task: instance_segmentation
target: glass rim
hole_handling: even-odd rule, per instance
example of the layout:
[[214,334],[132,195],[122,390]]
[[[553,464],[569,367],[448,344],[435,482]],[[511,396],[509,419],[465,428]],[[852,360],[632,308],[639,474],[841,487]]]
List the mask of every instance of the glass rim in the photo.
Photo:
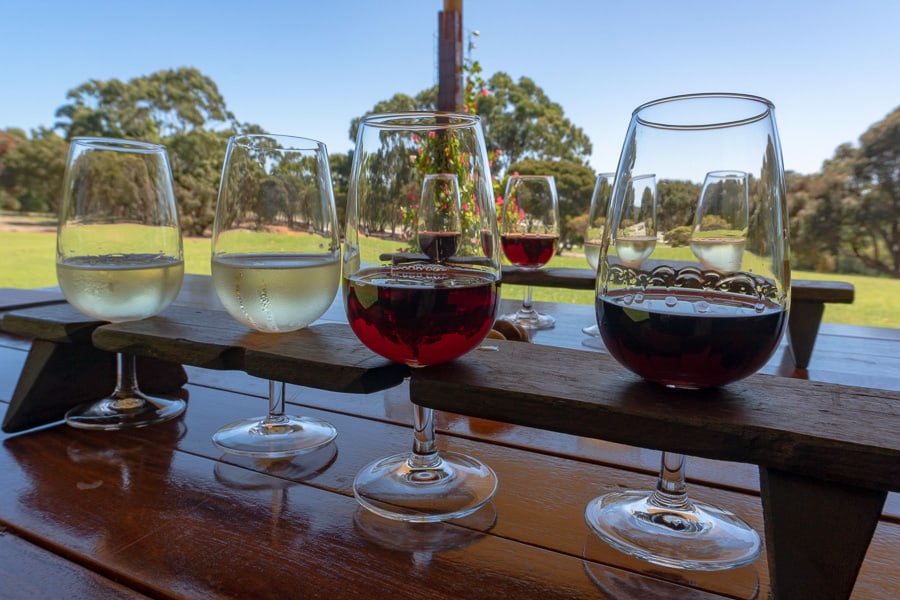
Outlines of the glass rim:
[[375,113],[363,117],[360,122],[360,128],[364,126],[387,130],[399,131],[420,130],[425,131],[437,129],[457,129],[469,127],[481,123],[481,118],[477,115],[447,111],[403,111],[401,112]]
[[284,150],[294,150],[298,151],[309,150],[327,150],[326,144],[322,141],[307,137],[279,134],[257,133],[259,134],[237,134],[229,137],[229,144],[235,145],[245,148],[249,148],[254,147],[253,141],[272,140],[279,144],[279,149]]
[[138,140],[93,136],[77,136],[71,139],[71,144],[88,148],[121,152],[125,151],[132,152],[155,153],[166,150],[166,147],[162,144]]
[[[698,130],[727,128],[745,125],[760,121],[772,115],[774,110],[774,104],[769,100],[760,96],[750,94],[721,92],[710,92],[679,95],[671,96],[649,101],[637,107],[632,114],[634,120],[641,125],[658,129],[681,130]],[[666,119],[654,118],[653,114],[657,109],[697,100],[718,100],[739,101],[749,107],[758,107],[745,109],[733,118],[705,121],[707,122],[670,122],[676,119]]]

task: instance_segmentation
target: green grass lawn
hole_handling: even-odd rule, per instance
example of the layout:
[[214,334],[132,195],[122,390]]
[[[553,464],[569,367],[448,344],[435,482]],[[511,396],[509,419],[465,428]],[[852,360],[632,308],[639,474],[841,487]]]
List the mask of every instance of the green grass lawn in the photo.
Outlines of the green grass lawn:
[[[826,304],[824,322],[895,328],[900,327],[900,280],[850,275],[825,274],[796,270],[792,275],[796,279],[815,279],[844,281],[855,285],[855,300],[853,304]],[[25,288],[56,286],[55,259],[55,233],[0,232],[0,273],[4,274],[0,287]],[[196,274],[210,274],[210,239],[188,238],[184,240],[186,260],[186,272]],[[593,292],[549,288],[535,288],[534,301],[593,304]],[[587,268],[587,264],[582,255],[554,257],[549,266]],[[521,299],[524,294],[523,286],[505,285],[502,292],[504,298]]]

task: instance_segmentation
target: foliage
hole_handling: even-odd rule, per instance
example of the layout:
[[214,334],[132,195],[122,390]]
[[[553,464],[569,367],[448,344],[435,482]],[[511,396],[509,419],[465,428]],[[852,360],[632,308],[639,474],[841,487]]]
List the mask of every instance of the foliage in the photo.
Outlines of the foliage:
[[592,150],[591,142],[582,129],[572,124],[565,116],[561,106],[551,101],[542,89],[530,78],[522,77],[515,83],[507,73],[499,72],[490,77],[486,86],[490,93],[479,98],[477,110],[483,121],[488,149],[503,149],[495,166],[500,173],[504,172],[511,164],[526,160],[563,160],[586,165]]
[[160,71],[124,82],[114,79],[107,81],[91,80],[69,91],[67,95],[68,102],[57,110],[56,131],[44,128],[32,132],[30,138],[19,129],[0,133],[0,206],[19,210],[56,211],[61,191],[68,141],[78,136],[114,137],[163,143],[167,146],[183,231],[189,235],[204,235],[209,233],[213,220],[219,180],[227,139],[233,132],[256,133],[264,131],[258,125],[238,123],[227,107],[214,82],[192,67]]
[[822,172],[808,176],[787,175],[793,264],[801,268],[812,268],[827,272],[859,272],[886,275],[900,279],[900,106],[883,120],[871,126],[860,138],[859,148],[846,143],[837,148],[832,158],[824,163]]
[[[52,130],[44,127],[27,133],[19,129],[0,130],[0,208],[27,211],[56,211],[69,141],[74,136],[121,137],[159,142],[168,146],[183,229],[186,235],[208,235],[211,228],[227,138],[234,133],[260,133],[260,126],[239,122],[229,110],[215,83],[196,69],[182,66],[127,80],[90,80],[69,91]],[[858,146],[844,143],[824,165],[822,171],[811,175],[787,174],[793,267],[831,272],[860,272],[900,278],[900,106],[861,135]],[[592,147],[587,135],[566,118],[561,107],[552,101],[534,81],[524,76],[517,81],[500,71],[485,80],[480,63],[467,58],[463,67],[465,86],[463,111],[481,115],[497,197],[501,197],[509,169],[557,176],[564,241],[578,243],[586,222],[594,175],[585,164]],[[671,222],[658,224],[664,231],[691,224],[690,202],[700,192],[697,185],[689,182],[659,181],[659,202],[667,204]],[[374,105],[371,113],[435,109],[438,94],[436,85],[413,96],[401,93]],[[339,222],[343,222],[352,153],[330,156]],[[392,230],[402,224],[403,214],[388,211],[383,216],[383,226]],[[360,118],[350,123],[350,138],[355,139]]]
[[67,141],[76,136],[104,136],[160,142],[173,135],[213,124],[235,126],[234,116],[228,111],[215,83],[194,68],[183,68],[163,70],[125,82],[115,79],[105,81],[91,80],[68,92],[69,103],[59,108],[56,113],[58,120],[54,127],[64,130]]
[[45,212],[57,210],[65,164],[68,144],[54,132],[45,128],[33,132],[33,137],[29,140],[21,130],[12,130],[8,132],[0,132],[0,190],[0,206],[10,209],[35,212]]

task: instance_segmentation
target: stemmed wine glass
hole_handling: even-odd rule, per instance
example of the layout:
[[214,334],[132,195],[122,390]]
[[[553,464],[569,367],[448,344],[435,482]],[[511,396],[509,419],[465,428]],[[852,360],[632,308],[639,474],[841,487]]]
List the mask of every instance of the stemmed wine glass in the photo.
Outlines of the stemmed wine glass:
[[[340,246],[329,164],[326,147],[319,141],[292,136],[259,134],[236,136],[229,138],[218,197],[212,242],[211,270],[216,293],[228,313],[237,320],[260,332],[280,333],[303,329],[324,314],[334,300],[340,281]],[[320,448],[335,438],[337,430],[329,423],[316,417],[285,415],[285,382],[268,382],[269,410],[267,415],[239,420],[220,428],[212,437],[214,444],[224,452],[260,458],[279,458],[293,456]]]
[[[760,97],[735,94],[701,94],[660,99],[641,106],[633,113],[619,163],[611,204],[611,225],[604,234],[598,277],[596,307],[602,339],[613,358],[641,377],[673,389],[673,394],[698,394],[697,389],[721,386],[753,374],[770,358],[786,326],[790,284],[784,174],[772,103]],[[664,451],[660,476],[655,491],[615,491],[590,501],[585,512],[586,523],[599,537],[621,551],[667,567],[717,571],[754,562],[762,547],[757,533],[731,512],[692,501],[686,494],[683,454]],[[639,262],[635,258],[637,245],[624,244],[634,173],[655,173],[660,196],[655,205],[656,238],[651,253]]]
[[[180,290],[184,271],[182,240],[167,152],[164,146],[145,142],[106,138],[74,138],[70,144],[64,177],[64,190],[58,227],[56,263],[59,285],[68,302],[87,316],[110,322],[133,321],[157,315],[172,302]],[[74,407],[65,416],[67,424],[78,428],[107,430],[146,426],[178,417],[187,407],[183,400],[149,396],[139,390],[134,356],[118,353],[117,358],[117,379],[115,389],[109,397]]]
[[731,273],[740,270],[742,259],[744,253],[749,217],[749,174],[741,171],[713,171],[706,175],[695,217],[690,242],[691,250],[700,262],[704,269],[725,273]]
[[458,179],[457,174],[438,173],[425,175],[417,215],[416,237],[420,250],[436,263],[442,264],[448,259],[456,255],[459,248],[461,235],[461,206]]
[[[500,231],[502,249],[507,259],[514,265],[522,268],[535,270],[547,264],[555,254],[559,243],[559,223],[558,200],[554,176],[513,175],[508,178],[503,204]],[[522,307],[514,313],[501,317],[515,323],[528,330],[550,329],[555,325],[555,317],[536,311],[532,305],[532,286],[527,285]]]
[[[496,217],[489,168],[480,119],[472,114],[416,112],[374,115],[363,118],[358,131],[349,187],[342,282],[346,313],[352,330],[368,348],[389,359],[418,369],[450,361],[476,348],[491,330],[499,303],[500,266]],[[374,461],[360,470],[353,484],[354,494],[362,506],[384,517],[411,522],[430,522],[463,517],[476,511],[492,498],[498,482],[493,471],[477,459],[455,452],[437,450],[432,409],[414,405],[414,449]],[[399,215],[404,208],[416,212],[417,246],[400,252],[401,232],[390,229],[391,215]],[[420,201],[418,207],[404,206],[408,199]]]
[[[615,176],[614,172],[598,173],[596,180],[590,204],[588,225],[584,237],[584,250],[586,261],[596,273],[598,266],[603,231],[606,225],[608,204],[610,199]],[[596,323],[582,328],[583,333],[592,337],[600,337],[599,329]]]

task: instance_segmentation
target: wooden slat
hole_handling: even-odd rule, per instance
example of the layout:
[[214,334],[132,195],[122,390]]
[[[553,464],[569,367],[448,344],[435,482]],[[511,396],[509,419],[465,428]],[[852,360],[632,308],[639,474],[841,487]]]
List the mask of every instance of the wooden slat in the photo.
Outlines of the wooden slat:
[[7,311],[30,307],[66,302],[61,292],[52,290],[8,288],[0,288],[0,311]]
[[408,369],[376,355],[362,345],[346,324],[320,323],[295,332],[275,334],[257,332],[238,322],[225,312],[176,305],[170,307],[160,316],[133,322],[104,325],[94,332],[93,343],[97,348],[112,352],[124,352],[178,363],[215,369],[241,369],[257,376],[330,390],[365,393],[398,385],[408,373]]
[[[687,393],[648,383],[627,372],[606,355],[561,349],[547,351],[535,345],[498,341],[498,352],[476,352],[450,363],[412,372],[411,395],[416,403],[441,410],[634,445],[739,462],[746,462],[864,487],[900,491],[900,393],[757,375],[722,388]],[[540,365],[541,377],[533,377],[534,365]]]
[[[217,453],[208,437],[222,423],[265,410],[265,400],[189,385],[190,407],[178,426],[99,434],[60,428],[46,434],[65,435],[59,446],[29,434],[18,440],[35,439],[35,443],[23,447],[5,440],[3,450],[17,449],[15,463],[0,462],[0,483],[7,492],[0,500],[0,521],[5,520],[9,508],[32,531],[31,520],[51,521],[46,531],[63,546],[97,549],[96,538],[105,539],[104,547],[116,548],[118,537],[112,524],[118,518],[140,530],[143,521],[173,506],[174,497],[153,511],[156,491],[144,502],[138,497],[146,491],[138,487],[121,499],[118,491],[110,498],[122,500],[102,522],[93,514],[100,506],[83,507],[68,500],[69,494],[84,494],[100,480],[100,488],[125,485],[124,473],[132,486],[146,485],[151,476],[170,489],[170,494],[226,496],[223,504],[217,501],[200,509],[209,518],[183,520],[177,511],[167,523],[179,522],[185,527],[178,538],[154,532],[136,554],[113,553],[111,558],[89,550],[99,561],[127,575],[138,570],[141,580],[161,581],[158,593],[181,576],[188,581],[167,591],[168,597],[211,596],[216,589],[235,594],[245,577],[222,588],[216,576],[205,586],[199,579],[210,572],[202,540],[212,535],[209,546],[225,554],[227,566],[241,573],[240,561],[261,570],[258,576],[276,572],[284,560],[269,552],[264,562],[254,558],[255,543],[244,550],[240,538],[221,534],[237,519],[248,522],[240,527],[241,536],[279,531],[278,541],[310,519],[331,536],[329,543],[352,548],[350,552],[329,547],[296,562],[307,544],[317,544],[319,539],[297,538],[290,545],[288,567],[297,572],[273,593],[289,594],[288,585],[297,585],[295,595],[313,592],[302,582],[307,569],[316,569],[318,560],[335,560],[339,566],[324,566],[325,570],[342,569],[345,560],[379,561],[370,545],[379,543],[355,527],[347,527],[360,512],[343,508],[354,473],[369,459],[407,448],[411,434],[407,427],[389,427],[353,416],[314,411],[315,415],[332,420],[339,428],[335,461],[309,476],[299,476],[309,485],[338,492],[341,501],[326,506],[295,494],[293,485],[284,493],[292,501],[283,503],[274,493],[278,486],[265,483],[274,475],[257,476],[260,466],[246,474],[247,497],[230,493],[235,474],[246,472],[245,467],[225,471],[215,466],[217,458],[240,464]],[[638,561],[623,562],[589,537],[581,515],[586,501],[608,488],[651,486],[653,478],[566,459],[523,452],[500,445],[471,443],[463,439],[441,437],[440,445],[477,455],[496,468],[502,482],[494,503],[498,521],[489,534],[531,547],[537,546],[578,559],[584,546],[589,546],[592,560],[576,568],[562,567],[557,583],[545,580],[548,569],[560,566],[546,561],[543,554],[509,553],[510,545],[478,541],[474,557],[467,556],[472,548],[437,549],[425,565],[415,548],[389,550],[406,569],[415,561],[417,572],[443,590],[446,577],[464,578],[479,586],[481,597],[576,597],[606,597],[615,591],[623,598],[697,598],[720,597],[664,579],[642,577],[634,573],[647,567]],[[854,599],[884,598],[892,582],[900,579],[894,551],[900,540],[900,527],[881,524],[875,535],[855,589]],[[759,498],[696,486],[690,491],[699,499],[728,507],[760,528]],[[361,593],[355,578],[370,577],[368,568],[358,573],[343,570],[346,583],[313,574],[312,579],[328,597],[341,598]],[[5,503],[25,496],[19,490],[23,484],[30,490],[42,478],[39,489],[67,501],[42,504],[46,513],[34,511],[39,494],[30,494],[21,509]],[[379,396],[348,395],[338,410],[375,403],[390,408],[391,403]],[[415,587],[383,587],[379,577],[372,588],[402,599],[422,591]],[[178,448],[156,476],[147,459],[156,452],[168,456],[172,447]],[[150,553],[149,547],[159,543],[178,544],[190,542],[183,551]],[[506,587],[504,582],[515,577],[540,580],[531,592],[527,587]],[[198,552],[203,559],[189,575],[180,571],[177,564],[191,565],[186,553]],[[181,453],[210,460],[185,473]],[[343,527],[338,518],[323,522],[317,515],[324,510],[337,511],[349,520]],[[761,598],[769,593],[764,561],[758,564]],[[219,371],[208,373],[225,384],[232,375],[251,382],[245,374]],[[81,473],[82,491],[68,476],[57,482],[57,472]],[[501,563],[506,576],[496,580],[489,575],[493,563]],[[448,569],[447,560],[476,572],[472,576]],[[389,561],[387,576],[403,577],[404,569]],[[516,574],[536,560],[539,573]],[[317,403],[326,406],[341,395],[330,394]],[[82,530],[94,532],[82,541],[73,540]],[[478,597],[460,585],[459,597]],[[317,392],[301,389],[298,402]],[[16,473],[28,475],[24,483],[15,483]],[[562,586],[557,594],[545,591],[552,585]],[[745,578],[731,584],[745,590]],[[437,592],[434,597],[450,596],[449,592]],[[392,399],[400,389],[387,390]],[[493,427],[510,427],[496,422]]]
[[0,596],[11,599],[55,600],[61,597],[103,600],[144,599],[148,597],[105,577],[95,572],[23,540],[7,532],[0,531]]

